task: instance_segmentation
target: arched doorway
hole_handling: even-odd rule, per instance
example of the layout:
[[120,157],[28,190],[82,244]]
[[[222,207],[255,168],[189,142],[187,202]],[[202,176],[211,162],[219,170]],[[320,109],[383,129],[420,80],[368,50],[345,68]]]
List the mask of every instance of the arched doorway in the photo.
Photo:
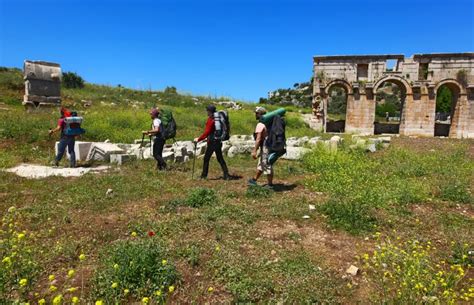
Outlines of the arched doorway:
[[436,94],[435,123],[434,136],[442,136],[449,137],[451,127],[453,122],[454,114],[456,107],[461,91],[460,86],[456,82],[452,81],[444,81],[437,85]]
[[345,130],[348,99],[348,95],[351,94],[350,89],[350,85],[342,80],[337,80],[332,82],[327,86],[326,91],[326,109],[325,113],[326,117],[325,122],[326,126],[325,127],[326,132],[334,132],[343,133]]
[[374,130],[374,134],[396,134],[400,133],[400,126],[402,119],[404,106],[407,93],[406,86],[400,81],[396,79],[387,79],[378,84],[374,89],[375,96],[375,109]]

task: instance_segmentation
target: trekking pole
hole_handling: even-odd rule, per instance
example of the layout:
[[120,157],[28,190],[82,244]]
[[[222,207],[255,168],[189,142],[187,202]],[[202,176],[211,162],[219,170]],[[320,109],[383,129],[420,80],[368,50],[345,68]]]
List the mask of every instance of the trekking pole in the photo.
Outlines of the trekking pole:
[[142,138],[140,146],[141,149],[143,147],[145,134],[143,132],[142,134]]
[[150,142],[150,155],[152,156],[153,155],[152,148],[152,136],[151,135],[149,136]]
[[193,159],[192,174],[192,180],[193,180],[195,168],[196,153],[197,147],[197,142],[195,142],[194,145],[194,152]]

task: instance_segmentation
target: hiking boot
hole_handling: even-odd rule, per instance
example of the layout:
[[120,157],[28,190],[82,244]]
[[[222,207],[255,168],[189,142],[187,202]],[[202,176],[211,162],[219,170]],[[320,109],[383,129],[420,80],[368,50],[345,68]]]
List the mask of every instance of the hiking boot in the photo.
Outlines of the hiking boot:
[[254,179],[252,178],[248,180],[248,185],[252,186],[256,186],[257,185],[257,181]]
[[55,160],[56,161],[52,161],[51,164],[52,167],[59,167],[59,162]]
[[224,174],[223,179],[224,180],[231,180],[231,176],[228,174]]

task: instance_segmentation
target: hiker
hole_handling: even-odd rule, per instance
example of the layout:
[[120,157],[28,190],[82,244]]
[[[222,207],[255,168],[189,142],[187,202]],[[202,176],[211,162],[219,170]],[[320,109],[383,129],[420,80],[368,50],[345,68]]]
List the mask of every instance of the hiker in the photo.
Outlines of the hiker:
[[272,189],[273,185],[273,167],[268,161],[269,150],[265,142],[267,140],[268,132],[266,125],[260,121],[261,117],[266,114],[267,110],[263,107],[256,107],[255,114],[256,120],[258,120],[254,134],[255,144],[251,154],[253,159],[258,159],[257,170],[254,178],[248,180],[249,185],[257,185],[257,181],[263,173],[267,176],[267,187]]
[[67,147],[69,155],[70,167],[73,168],[76,166],[75,145],[75,139],[76,135],[67,135],[65,131],[67,125],[65,121],[66,117],[71,117],[72,115],[77,116],[77,114],[69,112],[66,108],[60,107],[60,119],[58,120],[57,127],[48,131],[49,135],[51,135],[59,131],[60,131],[60,138],[58,148],[58,153],[55,158],[53,162],[53,166],[58,167]]
[[150,115],[152,120],[151,129],[147,131],[142,131],[143,134],[151,137],[153,141],[153,156],[157,162],[157,169],[161,171],[162,170],[166,170],[167,165],[162,156],[164,146],[166,141],[162,133],[162,122],[159,118],[160,112],[159,108],[152,108],[150,111]]
[[207,138],[207,146],[204,158],[202,173],[200,179],[207,179],[209,166],[209,162],[212,155],[215,152],[218,161],[222,169],[223,173],[223,180],[229,180],[230,178],[227,166],[222,153],[222,140],[215,136],[216,130],[214,115],[216,112],[216,107],[211,104],[206,107],[208,118],[205,126],[205,130],[203,134],[199,137],[194,139],[195,144]]

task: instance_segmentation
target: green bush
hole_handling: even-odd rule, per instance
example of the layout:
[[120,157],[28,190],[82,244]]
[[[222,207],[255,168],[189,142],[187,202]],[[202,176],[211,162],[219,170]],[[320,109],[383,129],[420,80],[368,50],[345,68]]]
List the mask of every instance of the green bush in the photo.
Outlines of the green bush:
[[166,297],[169,292],[174,290],[174,286],[178,280],[178,273],[174,265],[168,261],[164,247],[152,237],[141,240],[134,240],[122,241],[108,249],[108,250],[101,258],[99,267],[94,276],[93,281],[92,294],[95,299],[100,299],[109,305],[118,302],[128,302],[146,297],[154,300],[159,303],[165,301]]
[[268,189],[258,185],[252,185],[247,188],[246,195],[247,198],[270,198],[273,193],[274,192],[270,189]]
[[457,181],[448,181],[442,185],[440,194],[440,198],[449,201],[464,203],[472,203],[472,195],[470,194],[468,184]]
[[68,89],[75,88],[83,88],[84,86],[84,82],[83,78],[76,73],[74,72],[64,72],[62,76],[62,83],[65,88],[70,88]]
[[333,199],[319,206],[318,205],[318,210],[323,214],[329,217],[329,223],[334,227],[343,229],[354,234],[372,230],[372,229],[376,223],[376,219],[373,215],[372,208],[366,204],[355,201],[340,201]]
[[217,201],[217,196],[214,190],[212,189],[199,187],[192,190],[188,195],[188,196],[185,201],[186,205],[190,206],[191,207],[200,207],[206,205],[211,205],[216,203]]

